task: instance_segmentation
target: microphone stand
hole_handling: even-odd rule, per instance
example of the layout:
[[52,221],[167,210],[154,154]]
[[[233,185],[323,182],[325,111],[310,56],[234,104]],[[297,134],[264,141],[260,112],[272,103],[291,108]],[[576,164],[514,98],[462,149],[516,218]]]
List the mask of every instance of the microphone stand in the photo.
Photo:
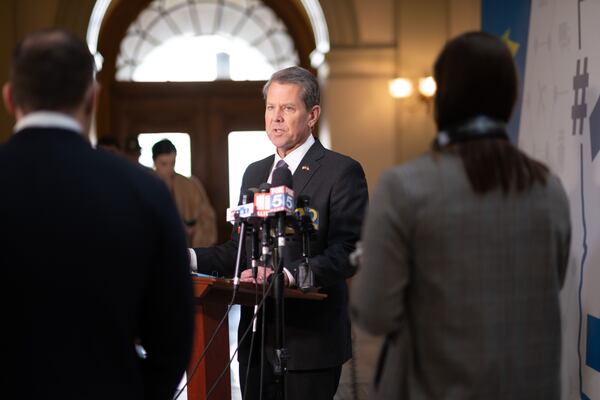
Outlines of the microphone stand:
[[315,289],[314,284],[314,272],[310,269],[309,260],[311,254],[310,249],[310,242],[311,236],[314,232],[314,227],[310,215],[310,209],[308,208],[309,202],[309,197],[304,195],[298,198],[298,204],[303,210],[299,220],[302,244],[302,255],[303,261],[298,268],[298,287],[303,292],[307,292]]
[[273,294],[275,302],[275,343],[274,372],[276,384],[276,399],[285,400],[286,396],[285,389],[286,385],[285,380],[285,376],[287,372],[287,364],[288,354],[285,346],[284,315],[284,290],[285,284],[283,266],[283,246],[279,246],[273,250],[273,264],[275,267],[275,271],[273,274],[274,283],[273,284]]
[[[240,229],[238,241],[238,248],[237,250],[235,267],[233,283],[233,292],[234,296],[239,286],[240,280],[240,268],[241,260],[246,233],[246,227],[247,223],[244,218],[240,218]],[[247,200],[247,194],[243,194],[242,204],[245,204]],[[236,216],[239,217],[239,212]]]
[[240,225],[240,229],[238,247],[237,251],[235,269],[233,282],[234,290],[234,294],[239,287],[240,281],[240,269],[241,259],[243,251],[243,245],[245,240],[246,232],[246,222],[243,220],[241,220]]

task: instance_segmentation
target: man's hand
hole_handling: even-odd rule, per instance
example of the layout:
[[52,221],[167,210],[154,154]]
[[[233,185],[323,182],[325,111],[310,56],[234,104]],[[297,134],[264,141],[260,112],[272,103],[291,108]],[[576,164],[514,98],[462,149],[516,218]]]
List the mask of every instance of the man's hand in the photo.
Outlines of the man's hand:
[[[273,274],[273,270],[269,268],[261,267],[257,267],[257,276],[256,281],[253,277],[252,273],[252,269],[247,269],[242,272],[240,278],[240,282],[247,282],[261,284],[269,279],[269,277]],[[286,274],[284,274],[284,283],[286,287],[289,286],[289,282],[288,278]]]

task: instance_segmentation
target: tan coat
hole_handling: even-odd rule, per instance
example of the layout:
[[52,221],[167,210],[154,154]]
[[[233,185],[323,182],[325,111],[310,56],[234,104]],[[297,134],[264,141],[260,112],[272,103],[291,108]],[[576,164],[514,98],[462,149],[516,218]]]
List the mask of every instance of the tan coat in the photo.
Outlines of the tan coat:
[[215,244],[217,239],[217,232],[215,212],[211,204],[208,196],[201,182],[193,176],[189,178],[176,173],[174,177],[172,190],[177,208],[181,217],[186,224],[195,220],[194,231],[191,240],[190,247],[207,247]]

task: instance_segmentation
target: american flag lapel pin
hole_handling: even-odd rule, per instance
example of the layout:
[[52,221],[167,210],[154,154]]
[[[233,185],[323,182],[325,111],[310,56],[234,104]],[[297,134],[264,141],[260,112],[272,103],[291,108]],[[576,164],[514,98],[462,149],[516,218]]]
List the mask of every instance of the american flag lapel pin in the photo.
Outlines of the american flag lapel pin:
[[300,168],[304,171],[310,171],[310,167],[308,165],[304,165]]

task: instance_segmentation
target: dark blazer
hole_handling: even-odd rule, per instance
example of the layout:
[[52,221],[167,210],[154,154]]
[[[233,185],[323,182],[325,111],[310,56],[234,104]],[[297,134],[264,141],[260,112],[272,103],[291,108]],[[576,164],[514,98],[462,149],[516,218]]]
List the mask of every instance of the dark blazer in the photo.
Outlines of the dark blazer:
[[[76,132],[59,129],[30,128],[15,134],[0,149],[0,250],[2,333],[1,353],[3,398],[120,399],[171,399],[188,362],[193,332],[193,302],[187,250],[182,225],[168,190],[160,180],[127,161],[102,150],[95,150]],[[134,343],[138,339],[148,353],[145,361],[137,356]]]
[[[319,303],[286,299],[285,305],[285,341],[289,355],[288,366],[290,370],[318,369],[341,365],[351,357],[350,325],[347,311],[348,295],[346,280],[355,273],[348,258],[359,238],[362,221],[368,198],[367,185],[363,170],[359,163],[349,157],[327,150],[317,141],[308,151],[293,176],[293,188],[297,195],[310,195],[310,206],[319,212],[319,229],[311,245],[310,265],[315,274],[316,284],[328,297]],[[233,276],[238,239],[234,230],[231,240],[220,246],[204,249],[195,249],[198,257],[198,264],[200,272],[229,276]],[[271,156],[250,165],[244,173],[241,190],[242,195],[249,187],[257,187],[268,179],[275,157]],[[301,255],[301,241],[293,240],[286,245],[284,255],[284,267],[296,274]],[[271,313],[267,312],[268,322],[266,336],[267,357],[272,357],[274,327]],[[243,306],[239,332],[243,333],[252,316],[252,308]],[[239,354],[240,362],[246,362],[250,340],[246,340]],[[267,302],[267,310],[273,310],[273,305]],[[257,360],[259,356],[255,353],[253,360]]]

